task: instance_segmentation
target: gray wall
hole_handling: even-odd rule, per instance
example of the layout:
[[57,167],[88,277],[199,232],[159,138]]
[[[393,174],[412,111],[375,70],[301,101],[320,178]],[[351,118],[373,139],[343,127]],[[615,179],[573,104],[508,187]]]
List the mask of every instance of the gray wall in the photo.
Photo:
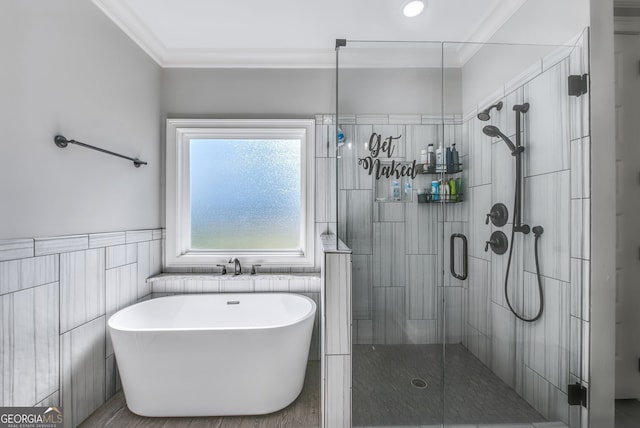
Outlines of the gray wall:
[[[0,239],[151,228],[159,226],[160,196],[160,68],[88,0],[57,0],[52,2],[7,0],[0,3],[0,48],[3,58],[0,70],[0,127],[3,133],[0,149],[0,193],[2,200]],[[150,165],[136,170],[129,162],[75,146],[62,149],[56,147],[52,138],[59,133],[74,139],[148,161]]]
[[[163,73],[163,92],[162,109],[167,117],[287,117],[295,116],[310,117],[316,114],[335,112],[335,69],[307,69],[295,70],[267,69],[263,70],[251,69],[165,69]],[[340,90],[341,110],[345,113],[367,113],[371,114],[410,113],[441,114],[441,69],[343,69],[340,75]],[[448,98],[447,113],[459,113],[461,109],[460,70],[452,70],[445,72],[445,89]]]

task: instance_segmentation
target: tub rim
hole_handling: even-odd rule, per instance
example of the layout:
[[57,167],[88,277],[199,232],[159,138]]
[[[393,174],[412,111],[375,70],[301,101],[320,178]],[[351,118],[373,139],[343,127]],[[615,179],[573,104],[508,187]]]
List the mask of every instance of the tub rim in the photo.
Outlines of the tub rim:
[[[135,303],[119,310],[108,318],[107,325],[110,330],[125,332],[184,332],[207,331],[259,331],[283,328],[301,323],[312,317],[315,317],[317,310],[317,305],[314,300],[302,294],[278,292],[273,293],[267,292],[240,292],[238,293],[186,293],[154,298]],[[293,296],[306,300],[311,303],[311,310],[302,316],[294,319],[287,323],[262,326],[248,326],[242,327],[238,326],[232,327],[200,327],[178,328],[124,328],[121,326],[114,326],[116,316],[123,312],[140,305],[141,306],[162,299],[169,299],[190,296],[207,296],[260,295],[278,295]]]

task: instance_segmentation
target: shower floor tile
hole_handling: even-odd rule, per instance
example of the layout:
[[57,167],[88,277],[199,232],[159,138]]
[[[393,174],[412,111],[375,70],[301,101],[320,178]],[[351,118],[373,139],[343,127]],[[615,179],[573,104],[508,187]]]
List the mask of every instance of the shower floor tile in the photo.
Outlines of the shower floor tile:
[[[511,388],[501,380],[487,367],[461,345],[447,345],[446,350],[446,366],[444,404],[442,393],[443,372],[442,361],[442,345],[354,345],[353,350],[353,425],[364,427],[400,426],[418,427],[439,424],[442,420],[443,408],[446,408],[445,418],[446,426],[466,425],[473,428],[487,424],[530,428],[546,420]],[[428,387],[421,389],[411,384],[415,377],[426,381]]]

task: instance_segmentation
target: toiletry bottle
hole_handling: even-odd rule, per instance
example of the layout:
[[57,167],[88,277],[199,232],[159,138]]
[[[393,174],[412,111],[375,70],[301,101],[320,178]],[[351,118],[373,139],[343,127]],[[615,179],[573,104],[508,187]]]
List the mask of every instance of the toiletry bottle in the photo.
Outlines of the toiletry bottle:
[[442,142],[440,142],[439,146],[436,150],[436,171],[439,172],[443,172],[444,170],[444,164],[443,151]]
[[456,148],[456,144],[454,143],[453,142],[451,151],[452,157],[453,171],[451,172],[459,172],[460,168],[459,159],[459,154]]
[[432,183],[432,188],[431,192],[432,196],[432,200],[436,201],[439,200],[439,183],[437,180],[433,180]]
[[345,142],[345,138],[343,130],[338,126],[337,133],[337,144],[338,146],[342,146]]
[[407,179],[407,180],[405,183],[405,194],[404,199],[405,197],[405,201],[411,201],[412,199],[412,186],[411,181]]
[[456,177],[456,187],[457,201],[462,201],[464,196],[464,194],[462,186],[462,178],[458,177],[457,179]]
[[392,200],[395,201],[400,201],[401,199],[401,192],[400,187],[398,181],[393,181],[392,186]]
[[446,164],[446,169],[447,173],[452,173],[454,170],[452,158],[452,153],[451,148],[447,147],[446,150],[445,154]]
[[451,178],[449,181],[449,186],[450,200],[453,202],[457,202],[457,184],[455,179]]
[[427,149],[422,149],[421,152],[420,159],[420,163],[424,165],[425,169],[426,169],[428,161],[428,153]]
[[434,147],[432,143],[430,143],[429,145],[428,143],[427,154],[428,155],[427,162],[427,171],[430,172],[435,172],[435,160],[436,162],[435,156]]
[[440,187],[440,191],[441,199],[445,202],[449,202],[450,198],[450,191],[448,181],[444,180]]

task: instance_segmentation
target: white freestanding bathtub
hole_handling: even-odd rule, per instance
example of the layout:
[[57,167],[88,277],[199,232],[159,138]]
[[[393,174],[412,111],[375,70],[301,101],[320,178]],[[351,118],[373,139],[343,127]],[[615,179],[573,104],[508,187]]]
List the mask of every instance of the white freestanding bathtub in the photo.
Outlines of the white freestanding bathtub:
[[302,390],[306,368],[316,306],[313,300],[301,295],[286,293],[250,293],[246,294],[218,294],[180,295],[158,298],[136,304],[119,311],[109,319],[108,324],[127,404],[131,411],[142,416],[199,416],[254,415],[270,413],[281,409],[293,402]]

